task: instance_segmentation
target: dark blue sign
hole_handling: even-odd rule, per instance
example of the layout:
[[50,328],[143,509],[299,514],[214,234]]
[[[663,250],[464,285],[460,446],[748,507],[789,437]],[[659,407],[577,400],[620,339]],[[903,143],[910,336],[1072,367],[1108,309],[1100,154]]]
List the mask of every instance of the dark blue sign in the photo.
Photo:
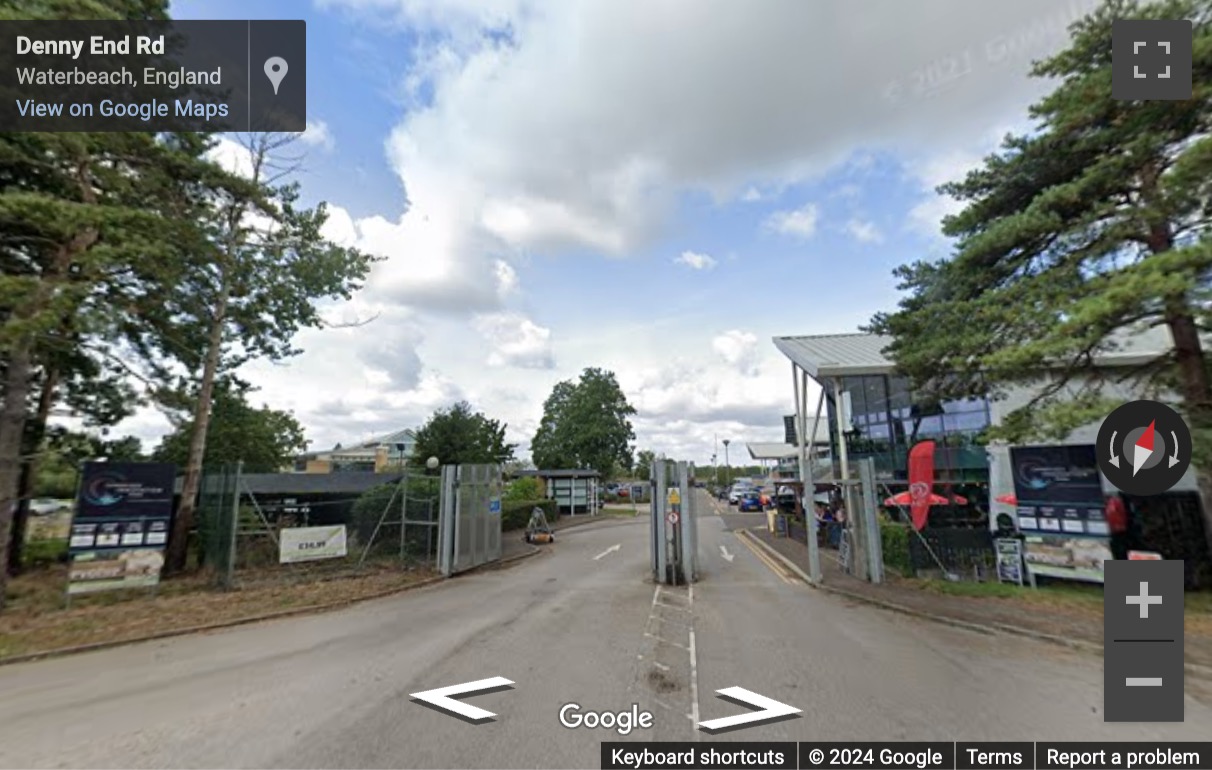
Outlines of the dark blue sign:
[[110,549],[124,549],[146,547],[162,549],[167,543],[174,503],[175,465],[163,463],[116,463],[91,462],[83,464],[76,510],[72,524],[69,550],[74,553]]

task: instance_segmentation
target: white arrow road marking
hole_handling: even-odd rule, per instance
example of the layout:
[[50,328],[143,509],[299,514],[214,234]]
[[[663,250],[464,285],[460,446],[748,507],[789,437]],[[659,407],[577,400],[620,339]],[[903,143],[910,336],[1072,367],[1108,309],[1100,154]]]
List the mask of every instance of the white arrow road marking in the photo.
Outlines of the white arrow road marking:
[[622,544],[615,544],[601,553],[595,556],[593,560],[599,560],[613,552],[620,550]]
[[1119,456],[1116,453],[1116,445],[1115,441],[1117,432],[1113,431],[1110,440],[1110,455],[1109,462],[1118,469],[1120,466]]
[[802,710],[740,687],[731,687],[715,691],[719,696],[759,708],[759,711],[702,722],[698,725],[699,729],[706,732],[718,731],[743,725],[755,724],[803,712]]
[[1168,458],[1168,467],[1172,468],[1181,461],[1178,458],[1177,446],[1178,442],[1176,432],[1172,430],[1172,438],[1174,442],[1174,454]]
[[452,696],[465,695],[496,688],[511,686],[514,682],[499,676],[410,694],[411,698],[423,701],[444,710],[473,721],[481,721],[497,716],[494,713],[454,699]]
[[724,545],[720,545],[721,554],[726,561],[732,562],[734,558],[734,555],[729,553]]

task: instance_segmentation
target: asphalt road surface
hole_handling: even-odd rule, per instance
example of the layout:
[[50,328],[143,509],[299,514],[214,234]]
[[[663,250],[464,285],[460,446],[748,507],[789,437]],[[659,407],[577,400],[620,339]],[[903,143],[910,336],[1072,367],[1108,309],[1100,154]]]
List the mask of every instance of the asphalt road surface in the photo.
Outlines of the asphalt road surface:
[[[814,590],[777,569],[739,540],[708,504],[699,526],[704,578],[692,588],[658,588],[650,581],[646,519],[607,521],[567,531],[543,555],[502,569],[463,576],[433,587],[328,613],[59,659],[0,667],[0,767],[598,768],[601,741],[950,740],[1207,740],[1212,708],[1188,696],[1185,724],[1105,724],[1102,720],[1102,660],[1029,639],[977,634],[857,605]],[[697,722],[745,712],[715,691],[736,685],[802,709],[799,717],[709,737],[694,728]],[[512,679],[513,688],[467,698],[465,702],[496,713],[495,720],[474,725],[411,700],[410,693],[493,677]],[[653,726],[621,736],[611,730],[562,727],[558,712],[572,702],[583,711],[625,711],[634,705],[653,714]]]

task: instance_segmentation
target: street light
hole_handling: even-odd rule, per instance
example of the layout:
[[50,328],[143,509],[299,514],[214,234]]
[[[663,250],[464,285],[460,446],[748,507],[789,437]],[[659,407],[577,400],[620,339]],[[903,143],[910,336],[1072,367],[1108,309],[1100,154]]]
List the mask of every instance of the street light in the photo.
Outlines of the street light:
[[725,439],[722,441],[725,451],[726,475],[726,483],[731,485],[732,481],[731,477],[730,462],[728,453],[729,449],[730,439]]

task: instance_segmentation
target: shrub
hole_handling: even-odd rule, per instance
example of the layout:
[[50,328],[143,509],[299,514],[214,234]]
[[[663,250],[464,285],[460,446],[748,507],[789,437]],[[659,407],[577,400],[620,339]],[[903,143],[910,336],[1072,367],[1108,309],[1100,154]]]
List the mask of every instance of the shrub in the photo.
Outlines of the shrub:
[[[395,525],[397,534],[403,503],[401,496],[403,491],[398,483],[389,483],[371,489],[362,494],[353,504],[348,524],[351,536],[355,536],[358,543],[367,543],[390,502],[393,512],[388,512],[385,524],[390,523]],[[411,518],[422,518],[421,508],[428,504],[433,505],[435,519],[437,514],[436,507],[440,492],[440,486],[433,477],[418,476],[408,479],[408,503]]]
[[48,566],[58,563],[64,563],[68,561],[68,539],[47,539],[45,540],[32,540],[27,542],[22,553],[23,565],[28,568],[35,568]]
[[553,523],[558,515],[558,509],[555,500],[527,500],[521,501],[513,500],[502,503],[502,531],[511,531],[525,528],[529,522],[534,507],[542,507],[549,523]]
[[503,495],[503,500],[511,502],[533,501],[543,499],[544,490],[542,482],[537,477],[518,477],[507,485]]
[[910,558],[909,541],[910,536],[909,525],[888,521],[880,519],[880,529],[883,559],[885,568],[894,570],[903,576],[912,576],[913,572],[912,563]]

